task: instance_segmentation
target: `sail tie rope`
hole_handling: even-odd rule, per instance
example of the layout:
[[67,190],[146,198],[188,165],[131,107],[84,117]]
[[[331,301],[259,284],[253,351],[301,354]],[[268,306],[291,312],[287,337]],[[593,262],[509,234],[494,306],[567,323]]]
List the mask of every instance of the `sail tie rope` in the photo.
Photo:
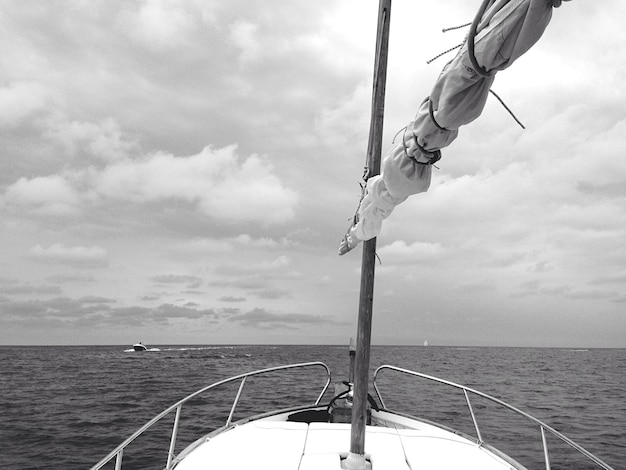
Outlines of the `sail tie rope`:
[[444,51],[440,53],[434,57],[426,61],[427,65],[433,62],[439,58],[453,51],[462,47],[465,43],[465,41],[461,43]]
[[465,24],[452,27],[444,28],[442,30],[443,33],[453,30],[461,29],[471,25],[471,22],[469,22]]
[[438,124],[438,123],[435,118],[434,114],[434,110],[432,101],[429,96],[426,100],[428,101],[429,109],[429,116],[434,125],[439,129],[443,131],[447,131],[449,130],[445,128]]
[[430,151],[421,146],[418,141],[418,137],[416,134],[412,133],[414,143],[418,149],[424,156],[428,158],[428,162],[422,162],[418,160],[415,156],[410,154],[405,139],[408,126],[406,126],[399,130],[394,137],[394,143],[396,138],[400,132],[403,132],[402,140],[403,150],[406,156],[412,160],[416,163],[423,165],[432,165],[441,159],[441,150]]
[[495,71],[489,72],[479,64],[475,56],[475,38],[477,31],[478,24],[482,18],[483,15],[492,0],[483,0],[483,1],[476,14],[471,24],[467,39],[468,55],[474,69],[478,74],[484,77],[489,77],[495,74]]

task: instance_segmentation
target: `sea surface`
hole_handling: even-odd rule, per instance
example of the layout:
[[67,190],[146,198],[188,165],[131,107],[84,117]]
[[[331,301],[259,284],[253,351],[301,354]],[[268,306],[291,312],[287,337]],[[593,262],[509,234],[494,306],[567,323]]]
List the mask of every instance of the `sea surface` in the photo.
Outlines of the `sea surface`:
[[[151,345],[148,351],[139,353],[126,346],[56,347],[0,347],[0,467],[18,470],[37,469],[88,469],[161,411],[202,387],[238,374],[264,368],[300,362],[322,361],[331,369],[333,385],[348,379],[349,363],[348,346],[193,346]],[[411,347],[373,346],[371,353],[372,371],[380,365],[390,364],[465,385],[499,398],[547,423],[616,469],[626,469],[626,349],[615,349]],[[473,432],[463,394],[452,387],[390,371],[379,373],[379,386],[386,408],[404,411],[459,427],[464,432]],[[299,397],[313,403],[323,386],[326,376],[323,367],[313,367],[297,373],[275,374],[248,380],[235,419],[270,409],[291,407]],[[502,409],[482,399],[470,397],[485,441],[495,444],[531,469],[544,467],[539,427],[528,419],[500,417]],[[238,388],[227,384],[221,393],[209,392],[183,406],[176,454],[197,437],[224,423]],[[163,469],[173,422],[173,413],[132,444],[124,453],[123,469]],[[577,454],[571,455],[558,440],[548,437],[552,469],[577,469],[598,468]],[[323,400],[328,403],[335,391],[332,385]]]

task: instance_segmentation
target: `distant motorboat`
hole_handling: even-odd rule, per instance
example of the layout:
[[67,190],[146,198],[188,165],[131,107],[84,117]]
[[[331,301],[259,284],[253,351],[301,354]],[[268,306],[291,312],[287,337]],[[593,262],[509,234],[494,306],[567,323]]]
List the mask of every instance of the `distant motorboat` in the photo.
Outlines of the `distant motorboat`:
[[133,349],[136,351],[146,351],[147,349],[147,347],[140,342],[133,345]]

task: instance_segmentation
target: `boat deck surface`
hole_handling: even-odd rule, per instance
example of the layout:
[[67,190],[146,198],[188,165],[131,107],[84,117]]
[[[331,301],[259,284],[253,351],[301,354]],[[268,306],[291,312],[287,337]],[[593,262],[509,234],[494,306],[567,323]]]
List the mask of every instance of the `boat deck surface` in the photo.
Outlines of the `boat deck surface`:
[[[194,449],[176,466],[176,470],[193,470],[213,468],[228,469],[317,470],[341,470],[341,457],[346,457],[350,442],[350,425],[339,423],[303,423],[267,420],[258,420],[235,427],[207,440]],[[486,449],[469,440],[431,425],[425,424],[421,429],[396,429],[388,427],[366,426],[365,451],[373,470],[451,469],[510,470],[514,467]]]

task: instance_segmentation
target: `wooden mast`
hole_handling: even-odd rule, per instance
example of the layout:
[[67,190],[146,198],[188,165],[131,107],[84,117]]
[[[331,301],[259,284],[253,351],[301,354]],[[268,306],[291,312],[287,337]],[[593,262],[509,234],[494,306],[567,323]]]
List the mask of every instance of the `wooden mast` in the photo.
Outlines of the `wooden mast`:
[[[364,242],[363,247],[356,352],[354,394],[351,428],[350,454],[344,464],[345,468],[357,470],[366,468],[365,455],[365,430],[367,414],[367,399],[369,376],[371,334],[374,279],[376,255],[376,238]],[[370,130],[367,155],[368,178],[380,174],[384,110],[390,18],[391,0],[379,0],[378,20]]]

